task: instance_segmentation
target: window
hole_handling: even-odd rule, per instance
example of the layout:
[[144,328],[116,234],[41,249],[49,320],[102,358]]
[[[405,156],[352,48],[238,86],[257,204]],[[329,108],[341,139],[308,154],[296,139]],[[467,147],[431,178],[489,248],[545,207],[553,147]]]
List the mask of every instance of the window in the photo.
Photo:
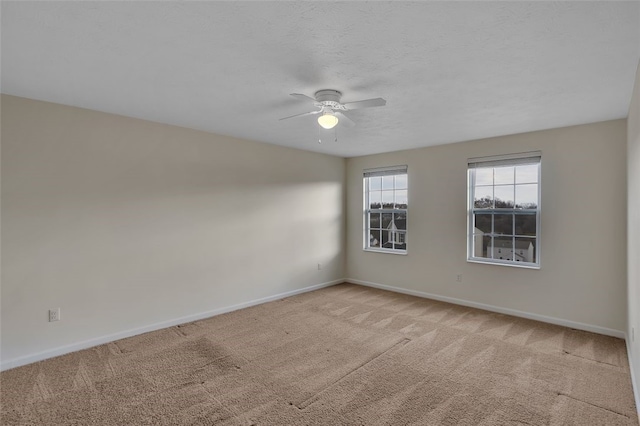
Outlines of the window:
[[539,267],[540,211],[540,166],[541,156],[540,152],[535,152],[506,156],[470,159],[468,165],[468,260],[495,264]]
[[365,207],[364,246],[365,250],[399,253],[406,253],[407,247],[407,216],[408,194],[408,183],[407,166],[396,166],[384,168],[370,169],[364,171],[364,197]]

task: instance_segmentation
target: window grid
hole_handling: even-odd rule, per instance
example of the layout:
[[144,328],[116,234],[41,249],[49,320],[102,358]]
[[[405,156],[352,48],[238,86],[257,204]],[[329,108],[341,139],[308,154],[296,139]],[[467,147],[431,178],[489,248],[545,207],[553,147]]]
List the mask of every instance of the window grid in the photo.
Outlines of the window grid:
[[365,201],[365,250],[382,251],[401,253],[406,253],[407,243],[407,229],[406,231],[408,195],[407,172],[389,175],[364,177]]
[[[539,231],[540,163],[538,158],[536,162],[485,166],[477,166],[469,169],[469,225],[468,260],[503,264],[539,267]],[[486,181],[490,174],[491,182]],[[478,171],[482,175],[477,177]],[[506,184],[500,181],[507,180]]]

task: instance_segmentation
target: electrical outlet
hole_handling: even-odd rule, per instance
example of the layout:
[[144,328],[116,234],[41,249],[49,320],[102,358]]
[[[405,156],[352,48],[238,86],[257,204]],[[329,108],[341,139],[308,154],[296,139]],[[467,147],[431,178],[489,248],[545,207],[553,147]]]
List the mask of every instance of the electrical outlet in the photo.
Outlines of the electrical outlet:
[[456,279],[457,282],[462,282],[462,274],[457,274]]
[[321,263],[318,263],[317,265],[317,269],[320,270],[322,270],[322,266]]
[[61,319],[61,315],[60,308],[55,308],[57,309],[53,309],[49,310],[49,322],[59,321]]

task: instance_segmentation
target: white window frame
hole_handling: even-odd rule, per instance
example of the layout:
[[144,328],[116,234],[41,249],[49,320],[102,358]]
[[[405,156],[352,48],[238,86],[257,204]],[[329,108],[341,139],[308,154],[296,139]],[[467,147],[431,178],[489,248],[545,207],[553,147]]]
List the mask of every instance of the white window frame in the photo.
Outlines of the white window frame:
[[[406,175],[407,179],[407,188],[396,188],[394,183],[394,195],[396,190],[406,190],[408,195],[408,168],[405,164],[400,166],[396,166],[368,169],[364,170],[363,175],[363,197],[364,201],[363,230],[363,249],[366,251],[406,255],[408,244],[408,201],[407,208],[384,208],[372,209],[369,200],[370,187],[369,182],[369,177]],[[391,213],[395,214],[404,212],[406,223],[405,230],[393,231],[387,230],[382,228],[382,214],[380,218],[380,228],[374,228],[382,232],[394,232],[394,234],[404,234],[405,249],[395,248],[395,241],[400,235],[394,236],[393,248],[373,247],[370,244],[370,237],[372,234],[369,219],[371,213]],[[395,204],[395,194],[394,196],[394,206]],[[382,240],[382,234],[379,239]]]
[[[468,160],[467,235],[467,261],[470,262],[526,268],[540,269],[541,249],[540,239],[541,229],[540,223],[541,201],[541,151],[530,152],[489,157],[472,158]],[[476,171],[481,168],[491,168],[505,166],[532,165],[536,163],[538,167],[537,176],[537,203],[535,209],[517,208],[515,204],[512,208],[496,208],[494,203],[493,208],[475,208],[474,204],[476,183],[475,179]],[[491,224],[492,230],[488,235],[493,243],[494,238],[512,238],[511,260],[480,256],[475,255],[475,235],[474,213],[492,214]],[[535,214],[536,218],[535,253],[535,262],[524,262],[515,260],[516,254],[516,238],[532,237],[528,235],[516,235],[516,216],[520,214]],[[513,214],[512,225],[512,232],[508,234],[497,234],[494,228],[495,224],[494,219],[494,214]],[[501,186],[494,183],[493,188],[495,201],[495,186]],[[491,244],[492,251],[495,251],[495,244]],[[517,185],[514,180],[514,192]]]

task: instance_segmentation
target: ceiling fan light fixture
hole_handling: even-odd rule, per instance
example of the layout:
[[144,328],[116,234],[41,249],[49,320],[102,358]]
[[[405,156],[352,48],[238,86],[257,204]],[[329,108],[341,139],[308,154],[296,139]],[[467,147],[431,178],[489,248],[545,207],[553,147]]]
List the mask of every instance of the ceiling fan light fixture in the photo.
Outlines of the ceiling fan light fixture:
[[321,127],[328,130],[333,128],[337,125],[339,120],[336,116],[331,113],[325,112],[325,113],[318,117],[318,122]]

